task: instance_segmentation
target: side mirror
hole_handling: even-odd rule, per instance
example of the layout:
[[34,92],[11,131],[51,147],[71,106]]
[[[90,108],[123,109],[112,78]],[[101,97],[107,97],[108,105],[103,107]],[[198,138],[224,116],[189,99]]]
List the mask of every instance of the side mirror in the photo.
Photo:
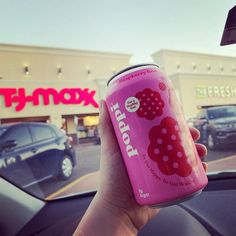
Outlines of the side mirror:
[[207,123],[207,118],[205,117],[199,117],[201,118],[196,118],[193,123],[194,123],[194,126],[198,127],[206,123]]
[[17,146],[17,142],[14,140],[9,140],[1,142],[0,143],[0,152],[5,151],[7,149],[12,148],[16,146]]
[[205,117],[201,117],[200,120],[202,123],[206,123],[207,122],[207,118]]

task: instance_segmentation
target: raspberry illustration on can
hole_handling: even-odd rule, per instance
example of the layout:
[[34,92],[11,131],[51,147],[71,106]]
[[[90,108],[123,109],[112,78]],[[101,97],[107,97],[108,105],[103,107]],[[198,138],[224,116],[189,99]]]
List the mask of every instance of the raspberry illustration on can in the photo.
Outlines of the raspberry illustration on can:
[[160,93],[152,90],[148,88],[147,88],[142,91],[143,92],[138,92],[135,97],[138,98],[138,99],[140,103],[140,107],[137,112],[137,115],[141,117],[143,117],[149,120],[153,120],[155,117],[160,116],[162,115],[163,111],[164,103],[162,99],[161,98]]
[[160,125],[154,127],[150,130],[149,134],[150,144],[148,147],[148,151],[149,157],[157,163],[159,168],[161,172],[167,175],[171,175],[176,174],[180,176],[185,177],[191,174],[192,168],[190,164],[188,163],[188,159],[185,153],[185,151],[181,143],[181,139],[179,135],[179,127],[176,120],[170,117],[166,117],[161,121]]
[[154,64],[143,64],[127,68],[119,72],[108,81],[108,91],[106,99],[111,119],[127,171],[133,190],[136,201],[141,205],[148,205],[160,207],[179,203],[200,193],[207,183],[207,178],[182,112],[181,107],[170,80],[160,71],[158,66]]

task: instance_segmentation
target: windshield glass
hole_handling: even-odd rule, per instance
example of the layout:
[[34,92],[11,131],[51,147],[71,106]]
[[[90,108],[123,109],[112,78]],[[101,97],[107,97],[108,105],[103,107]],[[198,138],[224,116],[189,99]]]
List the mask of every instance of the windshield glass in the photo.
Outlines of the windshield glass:
[[[4,128],[0,128],[1,150],[0,157],[0,175],[32,194],[44,199],[51,199],[93,190],[97,188],[99,178],[101,142],[98,126],[99,122],[99,100],[105,98],[107,93],[107,81],[117,72],[132,65],[144,63],[156,63],[172,83],[188,124],[200,130],[201,136],[199,142],[208,146],[208,154],[204,160],[209,163],[208,172],[236,170],[236,123],[231,119],[225,120],[227,127],[213,125],[206,119],[206,108],[222,106],[219,110],[208,109],[209,118],[213,119],[229,117],[236,118],[236,107],[228,107],[236,104],[236,45],[222,46],[220,44],[228,12],[235,4],[234,0],[217,1],[211,0],[200,2],[196,0],[170,1],[151,0],[89,1],[58,1],[52,0],[30,1],[1,1],[0,77],[0,127],[7,125],[12,128],[1,138]],[[202,118],[196,115],[202,111]],[[159,89],[165,90],[163,86]]]
[[232,117],[236,118],[236,107],[227,107],[223,108],[215,109],[210,109],[207,111],[209,119],[217,119],[221,118]]

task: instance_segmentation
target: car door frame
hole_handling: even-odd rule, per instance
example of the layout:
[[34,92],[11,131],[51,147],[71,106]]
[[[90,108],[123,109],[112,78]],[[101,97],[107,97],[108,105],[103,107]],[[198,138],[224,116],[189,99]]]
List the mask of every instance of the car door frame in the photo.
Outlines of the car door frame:
[[[58,165],[57,160],[59,161],[60,158],[62,158],[64,151],[63,147],[58,143],[58,139],[57,135],[53,129],[49,126],[47,126],[43,124],[30,124],[29,127],[33,140],[33,142],[37,144],[38,146],[38,150],[37,157],[40,163],[41,168],[45,169],[44,170],[40,179],[38,180],[42,180],[50,178],[58,174]],[[48,129],[52,135],[51,138],[41,140],[37,140],[32,129],[34,127],[42,127]],[[51,148],[46,148],[49,147]]]
[[[9,177],[17,184],[15,185],[22,185],[22,187],[31,183],[35,181],[35,176],[34,178],[32,170],[30,167],[29,160],[35,157],[32,151],[33,145],[33,139],[29,129],[26,124],[20,124],[18,125],[14,125],[8,129],[2,138],[7,139],[11,133],[16,131],[16,129],[18,129],[25,128],[27,131],[31,140],[31,143],[17,147],[12,148],[8,151],[6,151],[3,155],[4,160],[8,160],[11,158],[11,164],[10,169],[6,170],[12,173],[10,173]],[[13,171],[16,171],[16,175],[14,178],[14,174],[10,175],[14,172]],[[20,183],[20,176],[23,178]],[[7,173],[4,170],[5,174]],[[18,171],[19,175],[17,173]],[[4,162],[7,163],[6,161]]]

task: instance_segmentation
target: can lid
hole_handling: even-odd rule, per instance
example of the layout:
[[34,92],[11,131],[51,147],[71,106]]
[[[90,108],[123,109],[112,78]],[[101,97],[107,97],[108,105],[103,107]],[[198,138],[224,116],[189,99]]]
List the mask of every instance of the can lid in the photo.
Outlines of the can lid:
[[120,71],[115,74],[108,80],[107,85],[108,86],[111,81],[112,80],[119,75],[129,70],[140,67],[145,66],[155,66],[159,68],[160,67],[156,64],[152,63],[145,63],[143,64],[139,64],[128,67]]

